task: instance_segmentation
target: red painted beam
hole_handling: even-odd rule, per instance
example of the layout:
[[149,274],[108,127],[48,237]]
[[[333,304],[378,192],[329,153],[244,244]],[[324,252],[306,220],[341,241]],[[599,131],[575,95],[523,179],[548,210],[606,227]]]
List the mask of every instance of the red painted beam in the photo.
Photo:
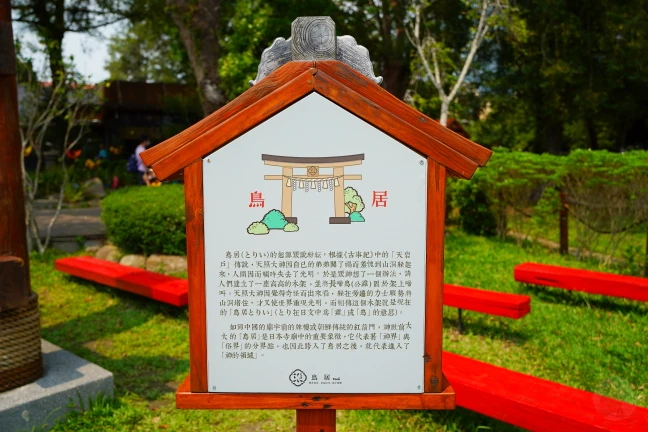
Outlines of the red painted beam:
[[523,263],[514,268],[514,277],[516,281],[530,284],[554,287],[558,288],[630,299],[641,301],[648,301],[648,278],[625,276],[549,265],[532,263]]
[[561,432],[608,431],[629,432],[648,431],[648,409],[542,379],[512,371],[455,354],[444,352],[442,360],[444,373],[455,391],[457,405],[493,418],[533,431]]
[[449,284],[445,284],[444,289],[444,305],[494,315],[518,319],[524,316],[530,312],[530,296],[497,292],[479,289],[463,287]]
[[176,306],[186,306],[188,301],[188,282],[184,279],[169,276],[90,257],[73,257],[55,260],[55,268],[60,271],[74,276],[133,293]]

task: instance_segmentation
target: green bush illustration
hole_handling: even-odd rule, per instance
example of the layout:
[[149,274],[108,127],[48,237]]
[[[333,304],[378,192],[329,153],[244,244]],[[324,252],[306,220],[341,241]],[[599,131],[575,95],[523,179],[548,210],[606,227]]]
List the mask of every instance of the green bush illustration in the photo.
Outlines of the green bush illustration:
[[349,215],[351,222],[363,222],[365,221],[364,217],[359,213],[364,210],[365,206],[363,201],[357,190],[351,187],[346,187],[344,191],[345,210]]
[[267,225],[262,222],[254,222],[247,228],[247,232],[250,234],[257,235],[262,235],[267,234],[269,233],[269,229]]
[[344,197],[345,205],[347,209],[347,213],[360,212],[364,209],[365,205],[360,195],[359,196],[357,190],[351,187],[347,187],[344,191]]
[[268,212],[263,218],[261,222],[265,224],[268,229],[278,229],[283,230],[288,223],[285,218],[284,214],[279,210],[273,209]]
[[364,222],[365,220],[363,216],[358,212],[356,211],[357,212],[350,213],[349,217],[351,222]]
[[284,228],[283,230],[286,232],[296,232],[300,229],[299,228],[296,224],[292,223],[287,223]]

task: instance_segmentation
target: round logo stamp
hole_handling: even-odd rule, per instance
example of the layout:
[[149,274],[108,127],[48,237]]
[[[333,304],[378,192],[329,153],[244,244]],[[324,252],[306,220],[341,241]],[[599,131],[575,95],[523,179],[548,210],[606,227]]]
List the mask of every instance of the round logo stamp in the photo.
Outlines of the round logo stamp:
[[307,376],[304,372],[299,369],[295,369],[289,376],[289,379],[292,384],[298,387],[302,385],[306,382],[307,378]]

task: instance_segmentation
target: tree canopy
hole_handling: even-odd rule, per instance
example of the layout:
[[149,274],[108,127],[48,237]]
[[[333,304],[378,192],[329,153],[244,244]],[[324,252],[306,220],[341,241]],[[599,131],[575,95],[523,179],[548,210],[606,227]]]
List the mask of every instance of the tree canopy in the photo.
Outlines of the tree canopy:
[[[451,117],[459,121],[479,144],[559,154],[578,148],[605,149],[620,151],[637,147],[648,148],[648,8],[643,0],[593,0],[586,2],[571,0],[311,0],[307,2],[292,0],[229,0],[82,0],[77,2],[32,0],[14,0],[15,17],[35,30],[47,48],[52,74],[65,70],[60,48],[63,35],[68,31],[89,32],[114,20],[123,20],[125,31],[110,40],[110,59],[106,67],[113,79],[187,83],[198,88],[205,116],[244,91],[255,74],[262,51],[277,37],[290,37],[290,23],[298,16],[329,15],[336,21],[338,35],[349,34],[369,50],[377,75],[384,76],[384,88],[434,118]],[[498,9],[484,21],[488,26],[470,60],[468,68],[464,67],[477,33],[481,4]],[[434,67],[427,68],[410,34],[418,22],[429,67],[437,60],[440,81],[435,83]],[[452,91],[460,78],[464,82]]]

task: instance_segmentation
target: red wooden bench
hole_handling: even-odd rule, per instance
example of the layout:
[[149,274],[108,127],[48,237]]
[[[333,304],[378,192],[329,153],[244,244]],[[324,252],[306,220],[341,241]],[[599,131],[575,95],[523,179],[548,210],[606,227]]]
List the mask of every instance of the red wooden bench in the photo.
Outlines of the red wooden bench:
[[514,277],[516,281],[530,284],[555,287],[564,289],[624,298],[642,301],[648,301],[648,278],[627,276],[548,265],[532,263],[524,263],[514,267]]
[[462,331],[462,309],[494,315],[518,319],[524,316],[530,312],[530,297],[525,295],[512,294],[465,287],[448,284],[444,285],[444,297],[443,301],[444,305],[458,308],[458,330]]
[[160,274],[137,268],[131,267],[108,261],[89,257],[72,257],[55,260],[56,269],[74,276],[147,297],[176,306],[187,306],[188,284],[187,280]]
[[[71,257],[55,260],[55,268],[60,271],[98,283],[144,296],[177,306],[183,306],[187,304],[188,280],[169,276],[90,257]],[[530,312],[530,298],[527,296],[495,292],[446,284],[444,292],[444,304],[448,306],[490,314],[518,319]]]
[[564,432],[579,431],[612,431],[627,432],[648,431],[648,409],[542,379],[509,370],[486,363],[443,351],[443,372],[455,391],[457,405],[532,431]]

